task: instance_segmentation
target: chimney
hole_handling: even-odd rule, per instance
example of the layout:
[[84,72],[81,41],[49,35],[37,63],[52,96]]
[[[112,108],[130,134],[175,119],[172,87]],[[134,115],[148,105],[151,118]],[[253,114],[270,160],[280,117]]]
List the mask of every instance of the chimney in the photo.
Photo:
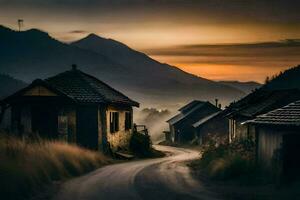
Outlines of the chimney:
[[218,107],[218,99],[215,99],[215,106]]
[[218,106],[219,109],[223,108],[222,107],[221,102]]
[[77,70],[77,65],[76,64],[72,64],[72,70]]

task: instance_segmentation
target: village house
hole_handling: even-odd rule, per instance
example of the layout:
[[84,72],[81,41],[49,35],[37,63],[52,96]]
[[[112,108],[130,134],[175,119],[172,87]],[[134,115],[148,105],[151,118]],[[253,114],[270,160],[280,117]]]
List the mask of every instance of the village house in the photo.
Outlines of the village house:
[[167,123],[169,123],[170,132],[172,139],[173,142],[178,143],[186,143],[191,141],[197,137],[197,135],[195,135],[193,124],[202,119],[222,110],[209,102],[195,100],[179,109],[180,113],[175,116],[167,121]]
[[292,89],[290,90],[273,90],[275,91],[259,90],[255,91],[239,101],[231,105],[228,109],[229,114],[227,116],[229,120],[229,143],[236,139],[250,138],[255,139],[255,131],[252,127],[247,124],[244,124],[245,121],[252,120],[257,116],[268,112],[286,105],[299,99],[300,99],[300,91],[296,89]]
[[71,70],[59,74],[44,80],[38,79],[33,81],[30,85],[1,101],[2,108],[10,108],[11,112],[11,132],[19,136],[26,137],[37,135],[43,138],[52,139],[59,139],[74,143],[84,147],[96,150],[105,151],[109,150],[116,151],[121,148],[127,148],[133,127],[133,113],[132,106],[138,107],[139,103],[135,102],[124,95],[98,79],[79,70],[73,65]]
[[217,144],[224,143],[228,143],[229,139],[228,137],[229,125],[228,120],[226,116],[227,112],[228,111],[224,110],[222,111],[218,111],[206,117],[200,119],[200,120],[193,124],[195,134],[198,138],[199,140],[199,145],[208,144],[209,142],[213,142]]
[[254,128],[257,140],[257,145],[256,149],[257,159],[259,163],[267,169],[271,169],[275,167],[279,164],[283,174],[287,177],[291,178],[297,176],[295,175],[300,175],[299,171],[300,165],[300,156],[297,155],[300,151],[300,101],[297,101],[288,105],[259,116],[252,120],[246,122],[246,124]]

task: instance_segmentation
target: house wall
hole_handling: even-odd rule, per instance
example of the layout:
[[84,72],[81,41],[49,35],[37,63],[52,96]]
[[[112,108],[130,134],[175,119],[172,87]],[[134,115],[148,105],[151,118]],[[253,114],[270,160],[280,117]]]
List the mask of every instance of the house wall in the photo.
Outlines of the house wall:
[[67,106],[65,110],[66,111],[66,115],[68,120],[68,142],[71,142],[76,143],[77,139],[76,134],[77,136],[76,121],[76,107],[74,106]]
[[196,134],[198,135],[199,139],[199,144],[207,144],[210,140],[214,140],[217,143],[228,143],[229,138],[228,140],[229,124],[228,119],[222,116],[220,116],[212,119],[205,123],[201,126],[196,129]]
[[[127,112],[131,112],[132,114],[132,108],[118,108],[110,106],[108,106],[106,112],[106,120],[107,138],[107,142],[108,142],[110,146],[112,151],[116,151],[120,148],[128,148],[129,146],[130,139],[132,134],[132,128],[128,130],[125,130],[125,113]],[[119,131],[114,133],[111,133],[110,130],[110,112],[119,112]],[[130,115],[133,116],[133,114]]]
[[25,91],[23,95],[26,96],[56,96],[58,95],[53,92],[42,86],[37,86],[35,87],[34,87],[26,91]]
[[32,128],[31,115],[31,107],[28,105],[26,105],[21,108],[20,116],[21,114],[20,119],[21,127],[22,131],[24,134],[28,134],[32,132]]
[[259,163],[268,169],[271,165],[272,159],[274,151],[280,148],[281,147],[282,139],[282,134],[284,133],[278,130],[267,127],[259,127],[257,130],[257,137],[258,135],[257,142],[257,158]]
[[210,106],[206,106],[196,111],[185,118],[178,122],[174,125],[175,138],[175,142],[184,143],[192,141],[196,136],[194,128],[192,125],[196,122],[203,118],[216,112],[220,110],[216,107],[212,105],[208,105]]
[[241,124],[247,120],[245,119],[236,119],[235,122],[235,138],[238,139],[238,140],[247,138],[248,134],[247,136],[248,132],[248,126],[246,125]]
[[77,144],[78,144],[84,147],[96,150],[98,149],[98,106],[92,105],[80,105],[82,106],[77,106],[76,121],[77,142]]
[[171,141],[174,142],[175,140],[175,130],[173,125],[169,124],[169,128],[171,136]]
[[254,138],[255,136],[255,132],[253,128],[247,124],[241,124],[249,119],[245,118],[231,118],[228,120],[229,128],[229,133],[228,137],[230,144],[233,140],[237,139],[238,140],[249,138],[251,137]]

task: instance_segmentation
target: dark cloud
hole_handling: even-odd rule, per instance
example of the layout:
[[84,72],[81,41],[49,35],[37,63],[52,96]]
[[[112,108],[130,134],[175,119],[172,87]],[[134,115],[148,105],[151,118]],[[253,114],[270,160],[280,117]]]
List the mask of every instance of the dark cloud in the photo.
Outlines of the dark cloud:
[[[78,14],[82,17],[95,16],[93,17],[106,16],[111,20],[118,16],[127,16],[127,18],[133,18],[136,20],[147,18],[151,18],[155,19],[160,16],[160,19],[169,20],[185,21],[185,23],[201,22],[209,21],[207,22],[217,21],[227,23],[253,22],[286,23],[299,23],[300,19],[299,11],[300,7],[300,1],[296,0],[234,0],[230,1],[218,0],[50,0],[0,0],[0,7],[12,11],[26,12],[29,10],[43,10],[63,15]],[[120,17],[119,20],[123,19]]]
[[289,39],[276,42],[269,42],[245,44],[229,44],[207,45],[187,45],[175,46],[167,48],[157,49],[149,49],[144,51],[149,55],[153,56],[172,57],[174,62],[185,64],[196,64],[194,63],[203,64],[230,65],[251,66],[259,67],[260,66],[268,68],[269,67],[273,67],[292,66],[300,63],[300,39]]
[[86,34],[90,32],[83,30],[71,30],[73,31],[69,31],[69,33],[74,34]]
[[173,46],[166,48],[148,49],[144,49],[144,53],[145,52],[150,55],[161,56],[210,56],[229,57],[233,56],[246,57],[266,57],[266,56],[270,57],[283,55],[296,56],[300,56],[300,39],[287,39],[282,41],[272,42],[251,43],[231,44],[204,44],[182,45]]

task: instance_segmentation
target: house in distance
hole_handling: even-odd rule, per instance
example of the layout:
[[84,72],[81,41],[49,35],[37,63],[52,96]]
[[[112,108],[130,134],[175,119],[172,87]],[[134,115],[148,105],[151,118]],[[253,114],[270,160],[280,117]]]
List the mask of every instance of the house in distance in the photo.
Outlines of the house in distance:
[[[297,154],[300,150],[300,101],[296,101],[288,105],[259,116],[252,120],[246,122],[246,124],[254,127],[255,133],[257,137],[257,144],[256,149],[258,162],[267,169],[271,169],[272,165],[277,164],[275,165],[281,164],[278,167],[282,169],[281,173],[282,173],[289,178],[293,178],[300,175],[299,169],[300,165],[300,158]],[[275,160],[278,163],[274,163]]]
[[175,116],[167,121],[167,123],[169,123],[170,134],[174,143],[185,143],[190,142],[197,137],[194,130],[193,124],[194,124],[201,119],[202,119],[220,111],[222,110],[218,107],[214,105],[209,102],[200,101],[198,100],[194,100],[186,105],[179,109],[180,113]]
[[133,112],[132,107],[140,105],[123,94],[96,78],[77,69],[76,65],[72,65],[72,69],[51,77],[44,80],[38,79],[34,81],[27,87],[18,91],[14,94],[1,101],[2,107],[6,107],[11,109],[11,131],[17,135],[24,137],[32,135],[37,135],[44,138],[53,139],[62,139],[71,142],[76,143],[81,146],[96,150],[105,151],[109,148],[114,151],[127,146],[132,132],[133,124]]
[[227,116],[229,119],[229,143],[236,139],[241,140],[239,139],[243,139],[250,138],[255,139],[255,131],[252,126],[247,125],[249,124],[244,124],[245,121],[252,120],[257,116],[268,112],[286,105],[300,99],[300,91],[297,89],[287,89],[283,90],[275,90],[271,91],[265,90],[258,90],[250,94],[239,101],[230,106],[228,109],[229,114]]

